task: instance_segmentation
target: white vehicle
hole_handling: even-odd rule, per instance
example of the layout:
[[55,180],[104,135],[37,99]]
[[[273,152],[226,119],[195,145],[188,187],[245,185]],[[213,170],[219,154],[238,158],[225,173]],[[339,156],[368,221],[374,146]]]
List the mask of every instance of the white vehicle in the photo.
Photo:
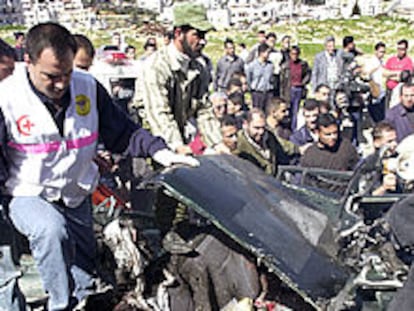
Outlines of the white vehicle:
[[90,69],[90,73],[105,87],[116,103],[117,102],[124,109],[131,99],[133,98],[135,90],[135,80],[139,74],[139,70],[138,61],[129,60],[124,52],[118,50],[116,46],[108,45],[102,47],[98,50],[93,64]]

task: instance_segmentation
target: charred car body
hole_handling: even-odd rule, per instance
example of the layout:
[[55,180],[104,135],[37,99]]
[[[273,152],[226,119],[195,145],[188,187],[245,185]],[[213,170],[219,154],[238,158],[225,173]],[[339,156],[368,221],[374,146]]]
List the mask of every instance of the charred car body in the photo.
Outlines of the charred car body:
[[408,242],[401,248],[393,237],[392,221],[385,221],[384,215],[392,204],[400,200],[400,196],[378,198],[349,194],[344,201],[339,196],[308,187],[285,184],[264,174],[246,161],[230,156],[208,156],[200,158],[201,165],[197,168],[177,167],[165,170],[146,181],[142,187],[152,190],[154,202],[149,209],[125,209],[119,218],[113,220],[109,209],[96,208],[96,217],[101,219],[103,248],[111,250],[109,258],[101,255],[102,262],[114,264],[108,274],[115,279],[121,292],[116,310],[233,310],[234,305],[246,303],[249,310],[264,308],[275,310],[280,306],[295,310],[362,310],[368,306],[378,310],[385,309],[397,289],[402,287],[407,276],[409,261],[405,262],[396,255],[395,248],[407,256]]
[[[409,259],[393,237],[394,231],[384,217],[391,206],[406,195],[375,198],[365,194],[348,193],[345,198],[309,187],[284,184],[264,174],[247,162],[230,156],[200,157],[201,164],[199,168],[178,167],[167,170],[147,181],[145,188],[154,190],[157,227],[160,231],[161,257],[152,257],[150,266],[167,269],[174,279],[166,289],[171,310],[223,310],[235,301],[241,301],[245,298],[258,305],[274,306],[278,304],[294,310],[362,310],[368,307],[378,310],[385,309],[398,288],[402,287],[407,276]],[[147,289],[155,278],[153,270],[147,273]]]

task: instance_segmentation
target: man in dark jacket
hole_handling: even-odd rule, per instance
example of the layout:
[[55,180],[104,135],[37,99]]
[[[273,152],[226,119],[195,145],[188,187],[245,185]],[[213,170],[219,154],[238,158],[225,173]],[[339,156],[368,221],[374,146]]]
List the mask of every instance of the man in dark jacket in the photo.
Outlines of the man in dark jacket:
[[410,83],[402,85],[400,99],[401,97],[401,103],[393,107],[386,112],[386,120],[392,124],[396,130],[397,134],[397,142],[401,142],[407,136],[414,133],[414,84]]
[[305,124],[300,128],[293,132],[293,133],[290,137],[290,141],[294,143],[295,145],[300,146],[315,142],[317,139],[317,134],[315,133],[316,129],[316,123],[318,116],[320,113],[319,102],[315,99],[307,99],[303,106],[303,113]]
[[243,127],[243,130],[239,132],[236,153],[238,156],[251,162],[270,175],[276,176],[277,172],[277,166],[280,164],[288,164],[288,159],[276,137],[271,132],[266,129],[266,121],[265,114],[260,109],[254,108],[247,114],[247,119]]
[[[317,121],[317,128],[316,132],[318,136],[318,140],[306,150],[300,162],[301,166],[306,167],[320,168],[324,169],[340,171],[349,171],[354,169],[359,160],[358,154],[355,148],[349,140],[340,137],[337,120],[333,115],[327,113],[325,114],[319,114]],[[346,186],[335,183],[331,183],[324,180],[319,179],[319,175],[314,178],[310,177],[306,182],[311,185],[329,190],[335,192],[341,193]]]

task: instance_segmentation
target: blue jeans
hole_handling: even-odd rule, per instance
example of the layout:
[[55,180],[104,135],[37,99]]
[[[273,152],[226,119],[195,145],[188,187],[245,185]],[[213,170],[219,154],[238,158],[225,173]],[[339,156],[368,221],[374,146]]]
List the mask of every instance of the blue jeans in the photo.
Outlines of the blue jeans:
[[302,87],[298,87],[292,86],[290,92],[290,110],[291,128],[293,133],[297,128],[297,121],[299,108],[304,88]]
[[57,204],[51,203],[39,197],[14,197],[10,203],[9,210],[9,215],[15,227],[28,238],[33,257],[37,265],[45,291],[49,293],[49,310],[62,310],[70,307],[71,303],[78,301],[91,293],[95,268],[95,261],[96,243],[93,230],[93,224],[91,202],[87,198],[78,208],[67,208]]

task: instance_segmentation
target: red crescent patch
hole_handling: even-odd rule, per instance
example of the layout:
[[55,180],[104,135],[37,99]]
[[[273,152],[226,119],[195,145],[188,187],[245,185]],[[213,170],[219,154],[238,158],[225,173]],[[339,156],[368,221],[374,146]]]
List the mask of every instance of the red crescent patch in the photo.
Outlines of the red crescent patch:
[[30,120],[28,115],[23,115],[16,121],[17,125],[17,128],[20,134],[27,136],[30,136],[31,132],[30,134],[32,127],[36,124],[33,124]]

